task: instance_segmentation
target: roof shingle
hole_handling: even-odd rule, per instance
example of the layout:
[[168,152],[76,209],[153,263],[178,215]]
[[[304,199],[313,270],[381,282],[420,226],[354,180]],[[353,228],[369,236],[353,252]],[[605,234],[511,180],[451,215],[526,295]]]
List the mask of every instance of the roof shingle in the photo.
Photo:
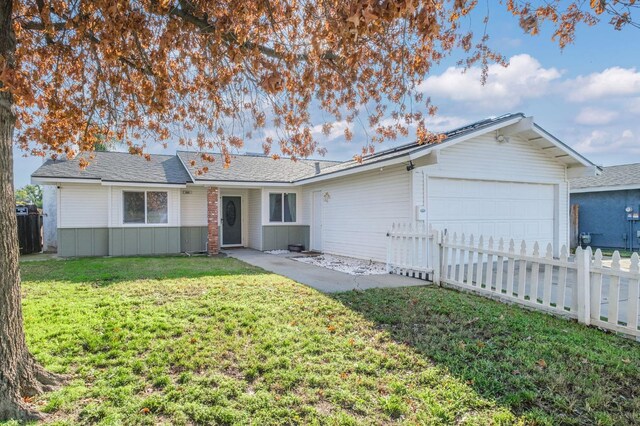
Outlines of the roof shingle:
[[633,163],[635,164],[630,164],[611,166],[602,168],[601,174],[597,176],[587,177],[572,179],[570,183],[572,189],[578,189],[604,187],[631,185],[640,185],[640,163]]
[[[94,160],[89,160],[89,154],[84,153],[71,160],[64,159],[60,160],[48,160],[32,174],[32,177],[51,178],[92,179],[113,182],[134,182],[160,184],[184,184],[192,180],[178,158],[174,155],[151,155],[150,161],[140,156],[117,152],[95,152]],[[91,163],[83,171],[79,165],[80,158],[85,158]]]
[[[228,169],[223,167],[223,160],[221,154],[213,154],[215,160],[213,163],[203,160],[199,153],[187,151],[178,151],[177,155],[195,179],[207,181],[265,182],[276,183],[290,183],[301,178],[316,175],[324,169],[340,163],[333,161],[299,159],[295,161],[288,159],[275,160],[270,157],[262,155],[233,155]],[[202,170],[203,167],[207,167],[208,171],[200,175],[196,175],[197,170]],[[191,161],[196,163],[192,166]]]

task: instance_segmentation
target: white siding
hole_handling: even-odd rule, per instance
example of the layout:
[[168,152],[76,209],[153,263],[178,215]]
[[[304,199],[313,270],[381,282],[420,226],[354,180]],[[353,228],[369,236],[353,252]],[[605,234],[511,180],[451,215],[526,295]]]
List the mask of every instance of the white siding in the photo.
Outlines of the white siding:
[[59,199],[58,208],[58,228],[99,228],[108,226],[108,189],[100,185],[82,184],[66,184],[59,187],[58,194]]
[[58,199],[57,189],[55,185],[43,185],[43,251],[57,251],[57,197]]
[[257,250],[262,250],[262,191],[258,189],[248,190],[248,204],[247,202],[248,210],[248,246]]
[[[145,227],[180,226],[181,221],[180,216],[181,211],[180,206],[180,202],[181,190],[174,188],[142,187],[102,187],[105,191],[110,191],[111,205],[110,214],[110,227],[125,227],[129,226],[136,227]],[[168,194],[168,224],[123,224],[123,191],[166,191]]]
[[[440,153],[438,164],[414,169],[413,205],[426,204],[423,174],[431,178],[435,177],[474,180],[545,184],[556,185],[558,196],[555,204],[559,245],[568,244],[569,237],[568,214],[568,186],[565,166],[546,155],[543,150],[516,136],[511,136],[509,142],[499,144],[491,133],[448,147],[444,146]],[[430,192],[428,179],[426,192]],[[492,194],[480,194],[490,198]],[[427,204],[427,212],[431,208]]]
[[[190,187],[186,190],[182,190],[180,197],[181,223],[181,226],[207,226],[207,192],[206,188],[198,187]],[[190,193],[185,194],[185,191]]]
[[312,196],[311,191],[321,190],[325,199],[322,212],[322,242],[323,252],[379,261],[386,261],[387,233],[393,222],[410,220],[411,173],[406,171],[405,165],[398,165],[380,170],[353,175],[303,187],[300,221],[305,224],[310,224]]

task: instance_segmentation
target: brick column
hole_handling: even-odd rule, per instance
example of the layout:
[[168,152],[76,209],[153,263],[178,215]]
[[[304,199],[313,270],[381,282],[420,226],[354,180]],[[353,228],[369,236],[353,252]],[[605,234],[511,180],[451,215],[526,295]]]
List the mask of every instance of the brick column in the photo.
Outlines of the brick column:
[[218,197],[219,191],[217,187],[207,187],[207,211],[208,233],[208,255],[217,255],[219,252],[219,214]]

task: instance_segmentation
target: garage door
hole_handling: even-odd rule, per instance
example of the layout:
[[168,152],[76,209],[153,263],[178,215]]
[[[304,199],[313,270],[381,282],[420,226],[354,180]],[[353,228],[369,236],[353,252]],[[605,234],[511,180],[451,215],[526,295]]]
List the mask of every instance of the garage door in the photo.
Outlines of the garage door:
[[521,240],[526,240],[530,252],[535,241],[539,242],[543,254],[547,244],[554,242],[554,185],[472,180],[436,178],[430,177],[428,183],[428,202],[427,209],[429,221],[435,229],[442,230],[446,229],[450,236],[454,231],[458,234],[474,235],[477,241],[478,235],[483,235],[486,241],[491,235],[496,241],[500,238],[517,240],[517,251]]

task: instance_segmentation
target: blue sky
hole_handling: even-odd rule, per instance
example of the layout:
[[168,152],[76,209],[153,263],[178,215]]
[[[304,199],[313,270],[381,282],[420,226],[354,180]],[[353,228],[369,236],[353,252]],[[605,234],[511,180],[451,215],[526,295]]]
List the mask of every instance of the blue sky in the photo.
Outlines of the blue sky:
[[[438,113],[430,122],[432,131],[444,131],[488,117],[501,115],[508,112],[522,112],[534,118],[538,124],[597,164],[606,165],[640,162],[640,50],[635,42],[640,34],[640,30],[630,27],[622,31],[616,31],[604,21],[597,26],[579,28],[575,43],[562,50],[550,40],[550,33],[546,30],[534,37],[524,34],[516,20],[496,4],[490,12],[489,34],[491,46],[509,59],[510,67],[491,66],[488,84],[481,86],[478,69],[472,69],[464,73],[455,68],[455,56],[433,70],[424,83],[423,90],[439,108]],[[317,135],[328,151],[326,159],[347,159],[359,152],[364,143],[361,130],[354,128],[355,138],[350,144],[344,141],[341,123],[337,123],[334,132],[328,137]],[[21,187],[29,183],[29,176],[42,162],[41,158],[26,158],[17,147],[14,151],[15,187]],[[260,140],[247,142],[243,152],[261,152]],[[477,15],[470,18],[469,25],[473,28],[481,26],[482,16]],[[384,149],[405,141],[384,142],[377,149]],[[164,150],[156,147],[151,152],[173,153],[171,149]]]

